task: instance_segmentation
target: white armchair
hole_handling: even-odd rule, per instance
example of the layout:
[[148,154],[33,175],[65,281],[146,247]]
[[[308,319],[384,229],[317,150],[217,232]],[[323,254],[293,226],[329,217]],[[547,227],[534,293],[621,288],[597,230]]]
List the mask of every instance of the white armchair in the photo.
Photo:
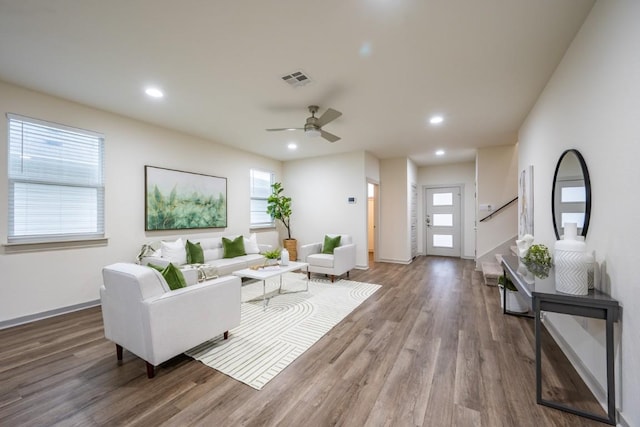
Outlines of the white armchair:
[[[349,278],[349,271],[355,267],[356,263],[356,246],[353,242],[351,236],[342,233],[339,246],[335,248],[333,254],[326,254],[322,253],[323,242],[317,242],[300,246],[299,255],[299,259],[304,262],[308,263],[307,272],[309,279],[312,273],[318,273],[330,275],[332,283],[336,277],[345,273]],[[334,237],[338,234],[328,234],[329,237]]]
[[103,268],[103,284],[100,289],[105,337],[115,343],[117,359],[122,361],[123,347],[146,361],[148,378],[153,378],[156,366],[201,343],[222,334],[227,340],[228,330],[240,324],[241,299],[240,294],[241,281],[239,277],[229,276],[207,281],[183,288],[171,291],[162,275],[152,268],[128,263],[116,263]]

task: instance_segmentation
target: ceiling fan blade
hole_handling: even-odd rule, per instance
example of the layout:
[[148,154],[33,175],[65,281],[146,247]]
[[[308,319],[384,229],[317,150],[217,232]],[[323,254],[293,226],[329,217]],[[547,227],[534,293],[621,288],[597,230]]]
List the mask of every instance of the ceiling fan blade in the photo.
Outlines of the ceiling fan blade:
[[287,131],[300,130],[304,130],[304,128],[275,128],[273,129],[266,129],[266,131]]
[[333,143],[341,139],[341,138],[335,135],[330,133],[323,130],[320,130],[321,136],[328,141],[332,143]]
[[318,117],[317,125],[321,127],[332,121],[336,119],[342,115],[342,113],[336,110],[330,108],[325,111],[325,112],[319,119]]

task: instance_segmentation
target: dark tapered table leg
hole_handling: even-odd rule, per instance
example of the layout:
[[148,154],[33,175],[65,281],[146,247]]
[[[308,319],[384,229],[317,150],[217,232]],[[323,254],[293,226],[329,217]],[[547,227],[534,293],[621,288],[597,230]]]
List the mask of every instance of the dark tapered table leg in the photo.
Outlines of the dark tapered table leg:
[[533,298],[533,308],[535,320],[535,349],[536,371],[536,402],[541,405],[542,399],[542,392],[541,369],[542,358],[541,357],[541,340],[542,336],[541,325],[541,321],[540,300],[536,298]]

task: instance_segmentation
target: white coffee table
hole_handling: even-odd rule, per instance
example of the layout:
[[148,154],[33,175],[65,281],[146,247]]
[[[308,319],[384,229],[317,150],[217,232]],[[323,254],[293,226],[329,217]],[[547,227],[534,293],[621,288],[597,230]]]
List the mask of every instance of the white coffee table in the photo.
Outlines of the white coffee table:
[[[279,276],[280,280],[279,293],[281,293],[282,287],[282,275],[285,273],[306,268],[309,263],[297,262],[289,262],[288,265],[269,266],[256,269],[249,268],[235,271],[231,274],[244,278],[249,278],[263,281],[263,309],[265,310],[268,303],[266,296],[266,280]],[[308,275],[305,274],[306,280],[306,287],[305,291],[308,291],[308,281],[309,283]]]

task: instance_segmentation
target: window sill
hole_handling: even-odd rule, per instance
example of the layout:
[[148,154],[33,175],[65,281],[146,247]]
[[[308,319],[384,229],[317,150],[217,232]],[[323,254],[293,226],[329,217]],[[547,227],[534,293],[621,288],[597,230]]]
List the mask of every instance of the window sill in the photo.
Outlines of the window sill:
[[260,226],[254,225],[256,226],[250,226],[250,231],[263,231],[272,229],[276,229],[275,225],[266,225]]
[[40,251],[78,248],[89,247],[106,246],[108,243],[108,237],[103,237],[101,238],[57,241],[45,242],[16,242],[6,243],[2,245],[5,253],[35,252]]

